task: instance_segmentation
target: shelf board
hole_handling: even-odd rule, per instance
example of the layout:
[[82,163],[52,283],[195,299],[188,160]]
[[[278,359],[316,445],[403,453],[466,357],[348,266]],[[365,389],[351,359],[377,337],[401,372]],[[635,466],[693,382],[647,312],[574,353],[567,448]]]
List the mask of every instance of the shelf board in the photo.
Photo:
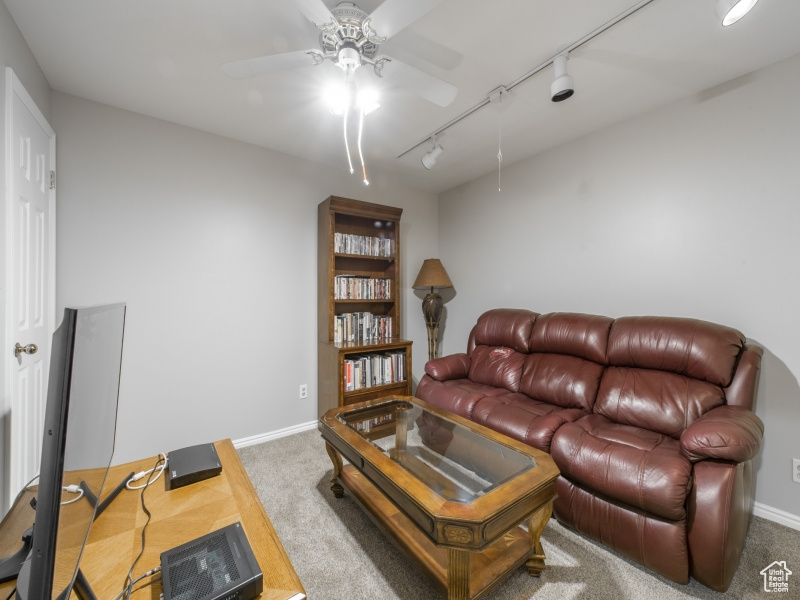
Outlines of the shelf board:
[[410,346],[411,341],[398,338],[388,338],[379,340],[369,341],[347,342],[331,342],[330,345],[340,350],[356,352],[366,352]]
[[393,299],[334,299],[334,303],[338,304],[341,303],[348,303],[352,304],[365,303],[388,303],[390,304],[396,301]]
[[350,398],[362,394],[372,393],[393,388],[402,387],[406,386],[407,382],[408,381],[405,380],[384,384],[344,391],[345,397]]
[[384,256],[379,256],[356,254],[334,253],[334,258],[359,259],[378,261],[389,262],[395,262],[395,257],[393,256],[388,257]]

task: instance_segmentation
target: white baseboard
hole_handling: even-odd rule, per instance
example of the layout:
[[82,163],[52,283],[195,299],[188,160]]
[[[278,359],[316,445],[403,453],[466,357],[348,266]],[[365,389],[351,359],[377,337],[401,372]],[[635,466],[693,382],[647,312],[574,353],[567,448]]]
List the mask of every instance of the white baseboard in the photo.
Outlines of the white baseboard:
[[753,512],[754,515],[786,526],[796,530],[800,530],[800,516],[795,515],[754,501]]
[[261,443],[270,441],[298,433],[311,430],[316,429],[319,421],[315,420],[310,422],[301,424],[270,432],[239,439],[233,440],[233,444],[236,449]]

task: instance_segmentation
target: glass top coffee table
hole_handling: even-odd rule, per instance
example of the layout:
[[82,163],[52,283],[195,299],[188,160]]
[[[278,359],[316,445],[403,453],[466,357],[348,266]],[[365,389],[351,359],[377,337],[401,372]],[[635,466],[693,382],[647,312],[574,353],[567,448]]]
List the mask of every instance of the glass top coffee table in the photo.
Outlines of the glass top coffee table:
[[374,521],[453,600],[477,599],[524,564],[534,577],[547,567],[539,536],[550,517],[555,493],[555,482],[559,471],[548,454],[410,396],[394,396],[332,409],[320,418],[319,427],[333,465],[332,492],[340,498],[346,488]]

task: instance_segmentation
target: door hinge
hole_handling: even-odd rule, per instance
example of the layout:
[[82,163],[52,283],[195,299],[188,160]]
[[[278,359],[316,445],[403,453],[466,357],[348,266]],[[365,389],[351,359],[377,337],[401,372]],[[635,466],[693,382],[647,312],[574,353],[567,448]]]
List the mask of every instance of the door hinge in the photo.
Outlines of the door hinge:
[[56,174],[54,170],[50,170],[50,190],[54,190],[56,186]]

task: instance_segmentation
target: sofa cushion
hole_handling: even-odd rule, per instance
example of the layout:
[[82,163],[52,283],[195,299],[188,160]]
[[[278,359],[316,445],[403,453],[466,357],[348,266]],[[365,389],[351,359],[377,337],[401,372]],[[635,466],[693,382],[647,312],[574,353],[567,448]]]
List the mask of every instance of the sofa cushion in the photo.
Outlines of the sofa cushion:
[[609,365],[661,370],[707,381],[726,388],[731,383],[738,359],[745,342],[745,336],[735,329],[712,323],[693,319],[670,317],[623,317],[614,320],[610,331],[607,356]]
[[474,382],[500,388],[514,392],[518,391],[525,355],[515,351],[511,348],[506,347],[481,345],[475,348],[470,357],[469,379]]
[[682,454],[680,443],[673,438],[645,429],[615,423],[600,414],[593,414],[571,423],[564,423],[554,435],[551,445],[551,455],[564,477],[590,490],[637,508],[670,520],[684,519],[686,515],[685,502],[691,486],[692,463]]
[[574,313],[549,313],[537,317],[533,327],[530,342],[530,352],[550,353],[574,356],[592,361],[599,364],[605,364],[609,332],[613,320],[607,317]]
[[652,430],[678,439],[687,427],[708,411],[724,403],[724,395],[720,387],[707,382],[678,375],[670,372],[631,368],[607,367],[603,375],[594,407],[594,412],[618,423]]
[[565,409],[549,403],[534,400],[522,393],[511,393],[503,395],[483,398],[475,405],[472,417],[474,421],[545,452],[549,452],[552,438],[556,430],[564,423],[573,421],[587,415],[585,411],[577,409]]
[[538,314],[531,311],[520,309],[493,309],[482,314],[479,318],[470,335],[467,352],[471,354],[474,347],[482,345],[507,347],[526,354],[529,350],[529,341],[534,322]]
[[569,355],[535,353],[527,356],[524,361],[519,390],[534,400],[547,402],[559,407],[580,409],[590,414],[593,407],[603,372],[603,367],[596,363]]

